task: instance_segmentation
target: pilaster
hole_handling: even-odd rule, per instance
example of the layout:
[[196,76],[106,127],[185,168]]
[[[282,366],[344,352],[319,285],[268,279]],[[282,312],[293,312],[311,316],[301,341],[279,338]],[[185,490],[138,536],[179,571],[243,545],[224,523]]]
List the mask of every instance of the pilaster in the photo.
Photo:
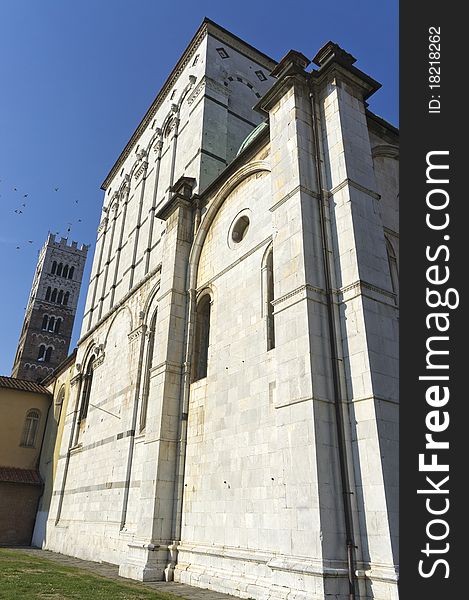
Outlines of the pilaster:
[[129,543],[127,556],[119,571],[122,576],[143,580],[161,580],[165,578],[165,571],[171,561],[174,494],[176,473],[177,447],[180,413],[180,391],[184,344],[186,296],[186,272],[193,231],[193,211],[190,198],[194,180],[183,178],[172,188],[172,198],[156,216],[167,222],[160,290],[158,297],[158,313],[155,338],[159,342],[154,350],[153,366],[150,374],[145,435],[145,453],[140,490],[139,513],[135,538]]
[[319,120],[325,172],[329,199],[328,204],[342,339],[342,349],[352,432],[357,504],[360,520],[359,552],[363,561],[361,575],[366,574],[367,594],[372,587],[374,597],[397,597],[395,566],[397,562],[397,540],[392,536],[397,530],[397,465],[398,359],[397,333],[398,327],[397,306],[390,275],[384,232],[375,180],[369,135],[365,112],[365,99],[380,86],[353,66],[355,59],[330,42],[320,52],[314,60],[320,67],[313,86]]

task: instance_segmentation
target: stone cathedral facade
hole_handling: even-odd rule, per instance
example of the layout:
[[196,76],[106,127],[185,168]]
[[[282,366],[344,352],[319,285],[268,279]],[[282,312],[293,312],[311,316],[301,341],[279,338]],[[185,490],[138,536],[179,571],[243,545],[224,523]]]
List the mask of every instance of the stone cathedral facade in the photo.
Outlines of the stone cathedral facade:
[[74,323],[88,247],[83,244],[80,248],[74,240],[69,245],[66,237],[56,241],[55,235],[49,234],[45,243],[40,251],[29,298],[12,371],[12,377],[39,382],[51,374],[60,363],[67,358]]
[[206,18],[103,183],[104,199],[89,289],[45,535],[45,548],[88,559],[119,564],[120,575],[141,580],[173,580],[256,599],[397,598],[398,248],[398,132],[367,109],[367,99],[381,86],[356,67],[352,56],[330,41],[311,61],[292,50],[278,63]]

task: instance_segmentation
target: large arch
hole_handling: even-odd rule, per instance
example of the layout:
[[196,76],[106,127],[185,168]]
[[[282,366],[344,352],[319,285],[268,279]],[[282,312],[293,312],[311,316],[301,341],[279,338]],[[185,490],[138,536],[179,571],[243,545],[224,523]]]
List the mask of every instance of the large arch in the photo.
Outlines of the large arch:
[[196,285],[199,260],[204,242],[211,225],[221,207],[227,198],[236,187],[245,180],[252,175],[261,172],[270,172],[270,166],[267,161],[259,160],[245,165],[239,169],[227,180],[213,199],[204,217],[201,222],[192,247],[189,259],[189,289],[195,289]]
[[122,311],[127,311],[129,319],[129,323],[130,327],[128,333],[133,330],[133,321],[132,314],[130,308],[126,305],[124,305],[118,309],[112,317],[111,321],[107,329],[104,340],[103,346],[105,347],[111,330],[115,321]]

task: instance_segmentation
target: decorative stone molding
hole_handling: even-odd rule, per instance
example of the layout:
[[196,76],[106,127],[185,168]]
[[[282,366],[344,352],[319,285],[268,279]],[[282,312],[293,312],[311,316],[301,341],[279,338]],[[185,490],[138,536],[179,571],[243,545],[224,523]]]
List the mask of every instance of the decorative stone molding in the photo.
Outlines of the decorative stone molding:
[[142,334],[145,335],[146,326],[143,324],[136,328],[128,334],[128,338],[129,342],[132,342],[139,339],[142,335]]
[[73,387],[81,381],[82,377],[81,373],[79,373],[70,380],[70,386]]
[[385,157],[394,159],[399,161],[399,148],[395,146],[382,144],[372,148],[372,155],[373,159],[380,157]]
[[139,179],[142,174],[146,173],[148,167],[148,163],[145,159],[135,171],[134,174],[134,178],[137,179]]
[[106,226],[108,222],[108,218],[106,216],[101,222],[97,230],[98,234],[101,233],[102,230],[105,229]]
[[104,352],[94,360],[92,366],[93,371],[95,370],[103,364],[105,356]]
[[324,289],[313,286],[309,284],[305,284],[295,289],[272,301],[272,305],[275,306],[282,303],[291,298],[306,291],[310,291],[322,295],[326,295],[326,291]]
[[168,136],[172,131],[176,130],[179,125],[180,121],[181,120],[177,117],[173,117],[169,122],[166,129],[166,136]]
[[119,190],[119,194],[120,198],[124,197],[130,190],[130,175],[126,174],[120,186]]
[[360,184],[349,178],[346,178],[339,184],[329,191],[329,195],[332,196],[342,189],[348,186],[352,187],[368,195],[377,200],[380,200],[381,198],[380,194],[363,186]]
[[396,294],[393,293],[373,285],[369,283],[362,280],[359,280],[355,282],[338,290],[334,290],[336,294],[342,294],[344,295],[353,290],[355,290],[361,294],[364,290],[369,290],[388,297],[395,300]]
[[214,80],[207,76],[204,76],[200,82],[194,90],[188,97],[187,102],[190,105],[192,105],[196,99],[205,88],[211,89],[217,93],[229,98],[230,93],[228,89]]

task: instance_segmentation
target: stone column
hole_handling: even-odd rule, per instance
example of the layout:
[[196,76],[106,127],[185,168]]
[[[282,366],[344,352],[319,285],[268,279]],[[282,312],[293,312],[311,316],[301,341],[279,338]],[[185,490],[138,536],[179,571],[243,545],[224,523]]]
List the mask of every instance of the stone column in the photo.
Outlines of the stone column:
[[146,154],[143,149],[140,154],[140,159],[142,163],[135,173],[136,179],[141,178],[141,186],[137,219],[134,241],[129,285],[129,290],[133,288],[135,267],[137,257],[138,245],[141,222],[142,209],[144,200],[146,179],[148,167],[148,162],[146,159]]
[[107,230],[109,218],[105,215],[98,228],[98,238],[96,244],[96,255],[98,258],[96,265],[96,269],[94,273],[94,277],[93,288],[90,297],[90,301],[88,307],[89,313],[87,329],[90,329],[92,324],[93,315],[95,307],[96,296],[100,274]]
[[153,147],[156,154],[155,167],[155,175],[152,204],[149,214],[149,221],[148,241],[146,250],[145,267],[145,275],[148,273],[150,264],[150,255],[152,250],[153,240],[153,235],[155,216],[155,211],[157,202],[157,198],[159,182],[159,177],[161,161],[161,155],[163,144],[162,140],[160,138]]
[[398,384],[397,305],[389,270],[384,232],[375,180],[365,105],[365,99],[380,86],[353,65],[355,59],[334,44],[328,43],[313,60],[320,66],[315,82],[318,113],[320,119],[325,171],[330,197],[331,230],[343,345],[343,358],[352,430],[357,502],[360,521],[360,537],[356,540],[362,560],[359,572],[368,594],[375,598],[397,598],[396,573],[397,557],[398,505],[397,486]]
[[[112,207],[112,213],[113,211],[112,219],[111,232],[106,260],[104,270],[101,291],[100,306],[98,316],[98,320],[101,318],[102,314],[103,299],[105,295],[107,283],[109,268],[110,261],[112,256],[112,249],[115,231],[118,209],[118,199],[116,199]],[[102,247],[104,250],[104,242]]]
[[182,179],[172,188],[173,194],[170,202],[156,216],[165,220],[167,225],[163,253],[161,283],[158,299],[158,316],[156,324],[154,364],[150,376],[145,434],[145,453],[140,490],[139,515],[134,539],[128,546],[128,554],[119,571],[120,575],[141,580],[162,580],[165,576],[165,570],[171,559],[173,514],[177,456],[177,448],[181,401],[180,390],[184,353],[186,298],[186,277],[188,260],[193,234],[193,208],[190,198],[194,180]]
[[116,255],[113,282],[111,290],[110,304],[110,308],[112,308],[114,301],[115,291],[118,275],[119,265],[122,248],[125,225],[131,182],[130,177],[126,174],[120,193],[123,201],[122,218],[121,228],[120,230],[118,246],[116,253]]

